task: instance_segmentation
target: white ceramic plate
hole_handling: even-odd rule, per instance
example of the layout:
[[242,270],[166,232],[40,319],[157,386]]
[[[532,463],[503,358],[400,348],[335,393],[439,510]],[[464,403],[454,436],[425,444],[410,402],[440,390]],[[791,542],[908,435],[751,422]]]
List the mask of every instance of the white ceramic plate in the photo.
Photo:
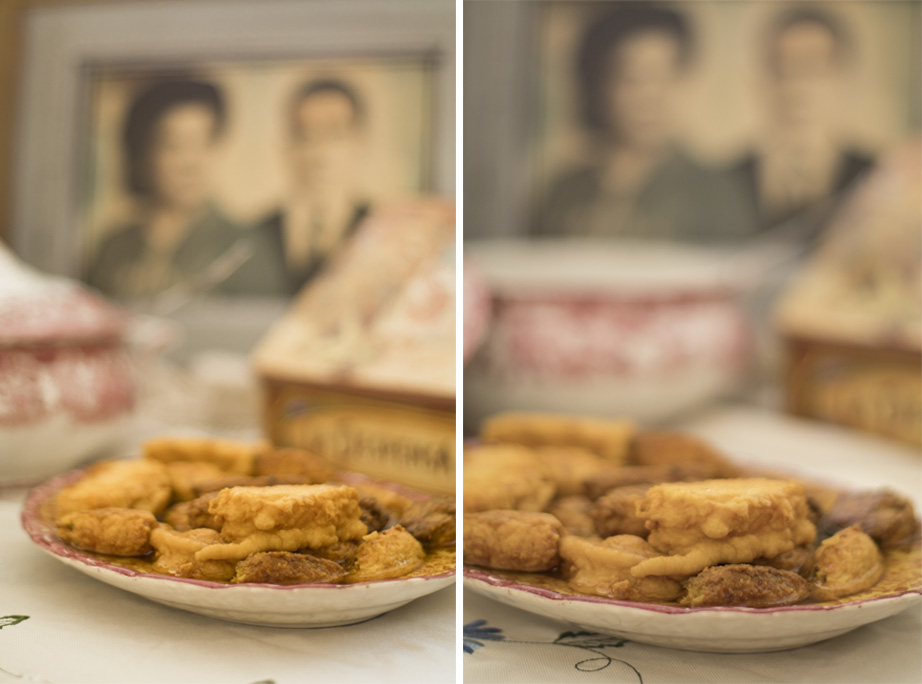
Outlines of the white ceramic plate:
[[600,597],[565,594],[542,587],[516,582],[503,574],[469,567],[464,569],[464,587],[508,605],[539,615],[564,621],[590,631],[613,635],[642,643],[694,651],[733,653],[769,652],[800,647],[835,637],[867,624],[892,616],[918,603],[922,595],[922,580],[917,569],[908,573],[910,586],[874,593],[870,597],[834,604],[806,604],[767,609],[728,607],[693,608],[612,600]]
[[352,624],[373,618],[452,584],[455,580],[455,569],[439,574],[345,585],[325,584],[301,585],[229,584],[146,573],[109,563],[99,557],[74,549],[61,541],[46,506],[63,487],[77,480],[83,471],[76,471],[52,479],[31,491],[26,500],[21,516],[24,529],[40,548],[58,560],[100,581],[172,607],[220,619],[247,624],[276,627],[315,628]]

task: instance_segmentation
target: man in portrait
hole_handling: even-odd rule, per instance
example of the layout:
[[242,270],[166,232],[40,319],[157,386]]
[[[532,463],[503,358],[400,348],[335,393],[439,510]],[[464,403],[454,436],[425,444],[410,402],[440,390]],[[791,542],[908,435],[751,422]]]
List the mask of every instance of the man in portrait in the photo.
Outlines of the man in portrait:
[[534,235],[542,236],[635,238],[684,241],[709,244],[735,241],[751,231],[751,221],[729,175],[704,167],[684,150],[678,139],[678,117],[683,106],[694,45],[691,27],[682,13],[651,3],[613,3],[613,9],[590,21],[577,50],[576,71],[581,119],[588,142],[582,163],[560,175],[547,189],[531,227]]
[[[742,182],[746,196],[763,230],[800,216],[812,208],[820,208],[849,187],[873,165],[873,157],[849,144],[837,123],[837,112],[844,104],[841,89],[852,49],[850,37],[842,23],[825,8],[814,4],[788,10],[777,16],[766,31],[762,63],[765,79],[765,130],[757,145],[735,165],[734,172]],[[802,239],[807,240],[820,229],[822,221],[819,215],[802,228]]]
[[296,91],[286,111],[288,138],[286,158],[289,175],[289,191],[283,206],[264,219],[257,229],[260,250],[256,260],[282,274],[281,293],[291,295],[301,290],[323,267],[327,260],[342,248],[369,212],[370,204],[359,182],[365,118],[364,104],[351,86],[342,80],[324,79],[308,82]]
[[226,124],[226,107],[221,91],[210,83],[192,80],[167,79],[155,82],[140,93],[129,107],[122,132],[124,178],[135,205],[133,220],[109,231],[91,258],[87,282],[109,295],[125,299],[147,299],[196,277],[235,242],[241,231],[219,211],[212,198],[217,153]]

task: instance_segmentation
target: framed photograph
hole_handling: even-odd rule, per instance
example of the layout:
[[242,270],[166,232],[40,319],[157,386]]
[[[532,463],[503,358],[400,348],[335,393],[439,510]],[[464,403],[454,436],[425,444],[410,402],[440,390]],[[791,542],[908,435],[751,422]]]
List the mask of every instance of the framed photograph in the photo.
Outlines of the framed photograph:
[[[176,4],[159,2],[43,8],[27,13],[12,243],[25,259],[43,270],[83,279],[113,297],[132,300],[152,297],[200,273],[223,256],[233,261],[235,249],[245,237],[249,260],[225,284],[232,295],[274,296],[294,294],[375,205],[395,198],[423,194],[454,195],[454,4],[448,0],[301,2],[278,0],[256,3],[235,0],[219,3],[198,1]],[[281,271],[277,281],[245,276],[249,273]]]
[[465,50],[465,124],[479,131],[465,143],[466,238],[514,235],[649,238],[710,243],[743,240],[758,236],[806,210],[836,201],[888,148],[920,131],[919,8],[915,3],[675,2],[549,2],[533,3],[466,3],[471,35],[502,31],[510,40],[483,42],[487,49]]

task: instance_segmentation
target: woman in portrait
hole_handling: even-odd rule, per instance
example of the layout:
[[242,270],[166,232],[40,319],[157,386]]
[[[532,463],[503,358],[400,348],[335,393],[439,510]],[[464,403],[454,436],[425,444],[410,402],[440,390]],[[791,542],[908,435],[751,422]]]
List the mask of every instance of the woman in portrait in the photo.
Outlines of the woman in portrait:
[[588,144],[583,163],[559,176],[548,188],[531,229],[538,236],[645,238],[712,243],[737,240],[752,231],[751,220],[729,175],[708,169],[694,160],[677,141],[677,125],[693,50],[693,35],[685,17],[676,11],[650,3],[615,3],[615,9],[590,23],[579,45],[576,64],[580,112]]
[[127,187],[137,202],[136,220],[109,233],[97,250],[88,275],[89,283],[111,296],[127,299],[140,299],[156,295],[199,274],[233,244],[240,232],[218,209],[212,201],[216,156],[226,123],[226,107],[221,92],[210,83],[188,80],[165,80],[152,84],[134,100],[127,114],[122,134]]

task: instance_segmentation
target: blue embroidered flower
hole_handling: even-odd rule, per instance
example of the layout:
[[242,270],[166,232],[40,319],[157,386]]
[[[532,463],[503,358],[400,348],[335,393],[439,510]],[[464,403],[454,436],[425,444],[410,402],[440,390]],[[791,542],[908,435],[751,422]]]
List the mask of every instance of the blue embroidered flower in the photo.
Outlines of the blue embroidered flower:
[[464,625],[463,630],[463,651],[471,655],[475,650],[484,646],[483,641],[501,641],[506,639],[501,629],[493,627],[486,627],[486,620],[480,619]]

